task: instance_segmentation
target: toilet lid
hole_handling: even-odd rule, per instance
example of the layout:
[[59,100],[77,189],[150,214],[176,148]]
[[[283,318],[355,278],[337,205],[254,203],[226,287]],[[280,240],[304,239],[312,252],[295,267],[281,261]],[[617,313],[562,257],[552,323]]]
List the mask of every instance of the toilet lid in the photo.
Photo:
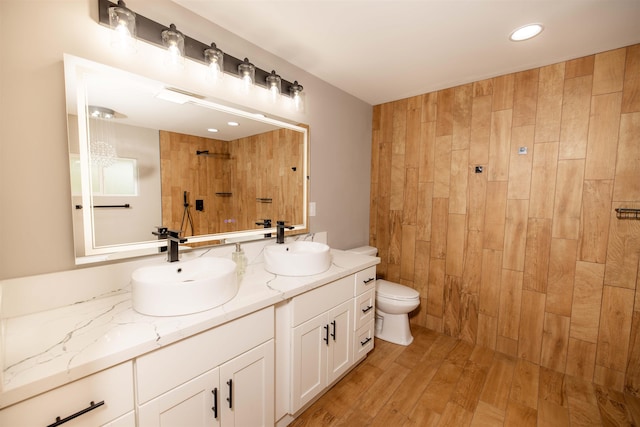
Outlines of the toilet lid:
[[389,299],[398,300],[413,300],[419,298],[419,292],[407,286],[402,285],[384,280],[376,280],[376,291],[378,295]]

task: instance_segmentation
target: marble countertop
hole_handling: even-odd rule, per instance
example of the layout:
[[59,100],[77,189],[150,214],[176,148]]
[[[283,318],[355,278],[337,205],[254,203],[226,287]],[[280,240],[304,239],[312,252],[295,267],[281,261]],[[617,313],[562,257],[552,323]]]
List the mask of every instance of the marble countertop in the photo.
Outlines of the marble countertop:
[[33,314],[5,319],[3,323],[4,359],[0,409],[35,395],[139,356],[148,352],[290,298],[322,285],[379,263],[378,258],[332,249],[332,265],[326,272],[314,276],[298,277],[277,276],[266,271],[261,261],[249,264],[239,284],[238,293],[232,300],[214,309],[190,315],[167,317],[155,317],[139,314],[132,309],[131,292],[125,289],[68,306]]

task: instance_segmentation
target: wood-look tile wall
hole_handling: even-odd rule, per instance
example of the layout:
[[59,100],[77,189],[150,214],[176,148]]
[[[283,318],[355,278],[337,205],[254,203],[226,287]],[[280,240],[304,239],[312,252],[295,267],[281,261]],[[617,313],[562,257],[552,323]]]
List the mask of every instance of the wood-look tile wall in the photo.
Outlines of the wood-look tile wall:
[[640,45],[636,45],[375,106],[373,122],[370,244],[377,247],[382,260],[377,274],[419,290],[422,304],[412,315],[412,322],[568,374],[640,395],[640,297],[639,280],[640,221],[616,219],[615,207],[640,208]]
[[[304,154],[298,133],[288,129],[282,129],[231,141],[224,141],[164,131],[160,131],[160,143],[163,225],[180,231],[183,222],[184,208],[183,195],[186,190],[194,225],[194,235],[201,235],[259,228],[255,223],[260,219],[269,218],[274,222],[280,219],[296,224],[302,223],[303,214],[302,207],[303,187],[306,183],[303,170]],[[204,211],[195,211],[195,199],[204,200]],[[196,155],[197,151],[208,150],[212,156]],[[191,236],[191,229],[185,229],[185,236]],[[272,202],[261,202],[256,199],[270,199]],[[224,193],[231,194],[227,198]]]

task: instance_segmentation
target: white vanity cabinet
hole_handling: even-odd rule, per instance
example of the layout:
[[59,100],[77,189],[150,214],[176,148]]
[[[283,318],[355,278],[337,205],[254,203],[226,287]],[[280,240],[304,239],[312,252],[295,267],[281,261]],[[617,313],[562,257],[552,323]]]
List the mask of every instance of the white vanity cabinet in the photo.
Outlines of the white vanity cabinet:
[[353,336],[354,332],[353,299],[353,286],[354,276],[350,275],[293,298],[289,305],[291,320],[291,343],[290,404],[289,413],[295,413],[353,366]]
[[24,401],[0,410],[0,426],[14,427],[29,426],[35,426],[94,427],[99,426],[122,427],[135,427],[133,383],[133,373],[132,362],[126,362],[44,393]]
[[274,307],[269,307],[140,357],[136,360],[136,375],[138,387],[138,409],[139,425],[146,427],[163,426],[272,426],[274,422]]
[[352,326],[351,322],[352,312],[351,302],[347,301],[321,315],[307,321],[293,329],[293,348],[292,352],[293,362],[292,369],[293,387],[292,392],[293,399],[292,403],[294,413],[350,368],[353,359],[352,352]]
[[270,426],[273,422],[273,378],[274,348],[273,339],[269,341],[183,384],[140,406],[139,411],[140,425],[153,427],[182,426],[198,427],[211,426]]
[[285,425],[292,421],[294,416],[362,359],[373,349],[374,343],[373,339],[375,319],[375,265],[294,297],[287,303],[276,308],[277,340],[276,357],[276,369],[278,373],[276,387],[276,413],[277,425]]

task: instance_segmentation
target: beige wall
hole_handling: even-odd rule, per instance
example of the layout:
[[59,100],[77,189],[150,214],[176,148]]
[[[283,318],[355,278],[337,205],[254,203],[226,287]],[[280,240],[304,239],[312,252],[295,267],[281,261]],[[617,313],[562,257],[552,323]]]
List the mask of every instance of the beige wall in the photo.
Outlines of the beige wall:
[[[97,0],[1,0],[0,5],[0,37],[11,42],[0,45],[0,233],[3,243],[0,247],[0,279],[74,269],[71,198],[69,188],[64,80],[62,57],[66,53],[120,68],[180,87],[264,110],[266,104],[238,98],[226,92],[214,92],[201,80],[201,66],[188,61],[182,73],[171,73],[162,66],[161,49],[138,42],[138,53],[131,57],[122,57],[111,49],[108,29],[96,23]],[[307,110],[305,115],[277,115],[310,125],[311,172],[309,197],[317,203],[318,215],[311,219],[311,231],[328,231],[331,245],[338,248],[360,245],[367,242],[371,126],[371,106],[347,94],[167,0],[129,0],[126,5],[139,13],[166,25],[172,22],[189,36],[207,43],[212,36],[219,47],[237,57],[247,56],[260,68],[275,69],[285,78],[298,80],[305,86]]]
[[[370,243],[378,247],[382,262],[377,271],[386,277],[418,289],[422,304],[411,321],[552,369],[638,394],[640,383],[640,301],[640,292],[636,293],[640,252],[640,221],[616,219],[614,207],[640,208],[640,44],[578,59],[374,106],[370,223]],[[475,174],[476,165],[483,166],[483,173]],[[527,147],[527,154],[518,154],[519,147]]]

